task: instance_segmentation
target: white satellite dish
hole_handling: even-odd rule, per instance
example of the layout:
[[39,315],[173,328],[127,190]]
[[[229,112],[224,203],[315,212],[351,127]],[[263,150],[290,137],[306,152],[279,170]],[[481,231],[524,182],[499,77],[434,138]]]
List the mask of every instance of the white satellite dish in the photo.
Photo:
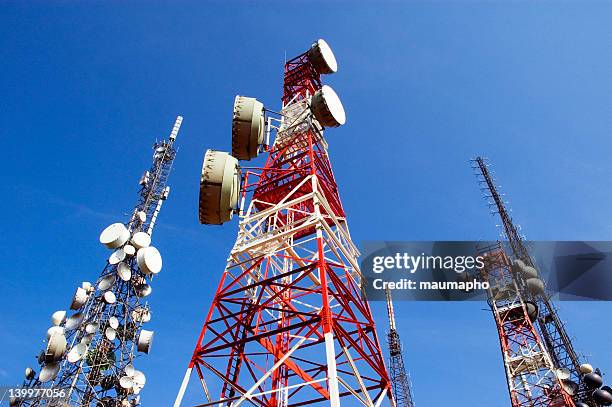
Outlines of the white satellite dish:
[[63,334],[57,333],[52,335],[48,341],[47,346],[45,353],[45,361],[49,363],[54,363],[61,359],[66,349],[67,343],[66,337]]
[[95,322],[91,323],[88,323],[85,328],[86,333],[91,334],[93,334],[97,332],[99,327],[99,324]]
[[58,310],[52,314],[51,320],[53,324],[53,325],[58,326],[65,322],[66,316],[66,311],[64,310]]
[[121,246],[127,242],[130,236],[130,233],[123,223],[114,223],[104,229],[100,236],[100,243],[101,243],[110,249],[115,249]]
[[323,87],[315,92],[311,100],[311,108],[314,115],[318,122],[324,127],[337,127],[346,123],[346,118],[345,112],[339,97],[331,87],[327,85],[323,85]]
[[139,211],[137,214],[139,220],[143,223],[145,222],[147,217],[145,212],[143,211]]
[[103,300],[108,304],[113,304],[116,302],[116,298],[115,294],[111,291],[106,291],[103,296]]
[[146,378],[145,374],[141,371],[137,370],[135,370],[132,376],[132,377],[134,384],[141,388],[146,384]]
[[68,362],[73,363],[75,363],[82,359],[83,357],[86,353],[88,348],[87,344],[81,342],[75,346],[68,352],[67,357]]
[[233,212],[237,210],[240,188],[240,169],[237,159],[231,156],[227,153],[208,149],[205,155],[201,174],[199,200],[199,222],[205,224],[221,224],[232,219]]
[[132,377],[136,371],[133,365],[131,364],[127,364],[124,369],[125,375],[129,377]]
[[559,380],[565,380],[569,379],[571,375],[569,370],[565,368],[559,368],[555,370],[555,373]]
[[136,292],[137,296],[142,297],[140,298],[145,297],[151,294],[152,290],[151,286],[145,283],[143,284],[141,284],[136,287]]
[[113,316],[108,319],[108,324],[111,328],[116,329],[117,329],[119,325],[119,321],[117,317]]
[[131,269],[129,265],[123,262],[122,262],[117,265],[117,273],[120,279],[124,281],[129,281],[131,278]]
[[111,274],[110,274],[102,278],[98,284],[98,288],[103,291],[105,291],[109,289],[114,285],[116,280],[115,275]]
[[139,249],[144,248],[149,246],[151,242],[151,236],[148,234],[144,232],[136,232],[132,237],[131,242],[136,249]]
[[137,262],[142,272],[146,274],[156,274],[160,272],[162,267],[162,259],[160,254],[158,250],[152,246],[139,249],[137,253]]
[[154,333],[155,332],[146,330],[142,329],[138,337],[137,346],[138,351],[141,352],[148,354],[149,353],[153,338]]
[[68,330],[72,330],[80,326],[84,318],[83,314],[79,312],[80,313],[76,313],[68,318],[65,324],[65,329]]
[[110,255],[108,261],[111,265],[115,265],[121,262],[125,259],[126,255],[125,251],[122,249],[118,249]]
[[77,288],[75,294],[74,294],[72,302],[70,306],[71,309],[74,310],[80,309],[87,301],[88,297],[88,293],[87,292],[84,288],[78,287]]
[[60,368],[60,364],[58,363],[47,363],[42,369],[39,376],[39,380],[44,383],[55,379],[55,378],[59,372]]
[[105,331],[105,337],[109,340],[111,341],[115,339],[117,334],[116,330],[111,327],[107,327]]
[[591,364],[585,363],[579,366],[580,373],[585,374],[593,373],[594,369]]
[[63,328],[59,326],[51,326],[47,331],[47,340],[49,340],[52,336],[56,334],[60,334],[60,335],[64,334],[64,328]]
[[119,383],[121,387],[122,388],[126,390],[131,390],[133,386],[133,382],[131,377],[128,376],[124,376],[120,378]]
[[310,61],[319,74],[329,74],[337,72],[337,62],[333,52],[325,40],[320,39],[313,43],[307,54]]
[[123,247],[123,250],[127,257],[128,256],[132,256],[136,253],[136,249],[134,246],[127,244]]
[[265,120],[264,113],[264,107],[262,103],[253,98],[242,96],[236,96],[234,103],[232,125],[232,156],[242,160],[248,160],[258,156],[259,147],[264,141]]

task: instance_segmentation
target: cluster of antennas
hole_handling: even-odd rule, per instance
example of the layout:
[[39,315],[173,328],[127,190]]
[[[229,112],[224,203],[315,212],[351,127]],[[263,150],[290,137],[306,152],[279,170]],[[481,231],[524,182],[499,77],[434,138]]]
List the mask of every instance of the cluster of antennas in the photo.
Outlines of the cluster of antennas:
[[[591,399],[596,405],[591,405],[588,403],[581,401],[575,403],[575,407],[596,407],[597,405],[608,406],[612,405],[612,388],[609,386],[603,386],[603,379],[599,370],[593,368],[588,362],[580,365],[579,369],[582,376],[582,380],[586,388],[587,394]],[[569,380],[569,371],[561,381],[570,395],[575,395],[578,391],[579,385]]]
[[[254,98],[238,95],[234,102],[232,124],[232,154],[210,149],[206,151],[201,172],[199,202],[199,221],[204,224],[221,224],[230,220],[237,210],[241,183],[241,172],[238,160],[251,160],[268,147],[265,140],[266,128],[266,115],[268,111],[261,102]],[[324,85],[309,96],[308,105],[310,119],[317,122],[321,128],[341,126],[346,122],[345,111],[337,94],[330,86]],[[319,39],[303,54],[318,74],[330,74],[337,72],[337,61],[330,47],[323,39]]]
[[[599,405],[606,406],[612,405],[612,389],[608,386],[603,386],[603,380],[599,371],[594,370],[590,364],[585,363],[580,366],[580,372],[589,397]],[[544,294],[545,286],[537,269],[527,265],[519,259],[515,259],[512,265],[514,273],[522,276],[528,291],[535,296]],[[556,375],[560,381],[565,391],[572,397],[579,395],[580,385],[572,380],[569,370],[564,368],[556,369]],[[526,301],[525,303],[527,314],[532,322],[536,321],[539,315],[538,305],[532,301]],[[595,407],[581,401],[577,401],[575,407]],[[497,296],[503,295],[503,289],[493,294]],[[506,286],[505,289],[511,290],[510,286]]]
[[[47,330],[47,345],[38,358],[41,368],[39,376],[33,368],[26,368],[25,377],[27,381],[49,382],[56,379],[63,363],[76,365],[84,363],[92,368],[99,368],[103,371],[111,368],[116,362],[115,349],[125,345],[121,342],[128,341],[136,345],[137,351],[149,354],[154,332],[139,328],[142,324],[151,320],[151,315],[147,306],[128,307],[124,303],[119,311],[113,311],[123,299],[115,292],[118,288],[118,280],[133,286],[128,295],[135,295],[140,298],[148,296],[151,292],[151,287],[147,280],[162,270],[162,259],[158,250],[151,245],[151,235],[141,231],[132,234],[124,224],[115,222],[102,231],[99,239],[102,244],[113,251],[108,260],[108,271],[94,286],[89,282],[84,282],[76,290],[69,308],[77,312],[68,317],[66,310],[60,310],[53,313],[51,319],[53,326]],[[97,385],[106,390],[114,387],[125,394],[138,394],[146,382],[145,374],[135,369],[132,364],[128,364],[122,371],[96,377]],[[147,217],[143,211],[136,214],[143,223]],[[107,318],[100,318],[103,314],[112,315]],[[122,314],[129,311],[129,317]]]

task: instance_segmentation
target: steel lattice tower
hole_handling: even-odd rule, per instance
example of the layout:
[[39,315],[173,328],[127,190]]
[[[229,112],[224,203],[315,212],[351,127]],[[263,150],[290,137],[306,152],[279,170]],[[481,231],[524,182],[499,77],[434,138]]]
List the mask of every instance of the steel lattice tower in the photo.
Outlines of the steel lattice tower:
[[99,240],[110,248],[115,249],[95,284],[84,282],[82,286],[78,287],[70,307],[75,312],[66,319],[66,311],[59,311],[53,314],[52,320],[54,325],[48,332],[48,345],[38,358],[42,368],[39,373],[28,367],[23,388],[52,388],[65,391],[66,398],[60,405],[41,400],[12,401],[11,405],[28,406],[52,405],[88,407],[128,407],[139,405],[139,394],[146,381],[144,373],[136,369],[138,356],[149,353],[153,332],[143,329],[143,325],[151,319],[151,313],[146,298],[151,292],[151,280],[161,269],[161,258],[157,249],[150,245],[150,239],[163,202],[167,199],[170,191],[167,182],[176,153],[173,145],[183,118],[178,116],[168,139],[157,142],[153,145],[153,160],[151,168],[141,177],[137,203],[127,224],[113,224],[103,232]]
[[[564,381],[564,386],[567,391],[578,399],[590,398],[582,381],[579,359],[564,325],[560,319],[554,306],[545,291],[533,293],[526,288],[526,281],[520,272],[514,272],[513,276],[524,297],[524,301],[528,300],[532,302],[538,315],[534,322],[541,336],[544,345],[555,367],[563,371],[562,376],[570,375]],[[534,268],[535,264],[529,253],[523,238],[514,224],[497,189],[488,165],[482,157],[478,157],[471,162],[478,175],[482,190],[487,192],[484,198],[493,200],[488,204],[493,207],[492,214],[498,214],[502,222],[504,233],[515,259],[523,266]]]
[[389,372],[394,394],[395,402],[398,407],[415,407],[410,381],[404,362],[402,352],[402,347],[399,334],[396,329],[394,308],[390,291],[386,289],[386,299],[389,322],[389,331],[387,337],[390,355],[389,364]]
[[284,76],[284,91],[278,126],[270,125],[277,122],[268,118],[268,133],[275,132],[275,142],[267,147],[268,154],[264,169],[243,171],[242,199],[238,234],[197,342],[175,404],[179,407],[194,369],[201,389],[198,406],[220,405],[295,406],[321,404],[339,406],[341,398],[351,398],[354,405],[379,406],[387,396],[392,401],[391,386],[369,305],[361,293],[361,275],[357,259],[359,253],[352,241],[334,177],[323,132],[323,119],[316,109],[325,107],[319,99],[332,89],[323,85],[319,74],[335,72],[335,67],[325,72],[315,62],[313,53],[321,43],[320,39],[312,49],[286,62]]
[[512,270],[511,264],[500,244],[490,247],[482,248],[478,254],[483,256],[485,265],[482,271],[482,279],[489,282],[488,301],[494,316],[497,327],[512,407],[574,407],[574,402],[565,390],[548,351],[532,322],[537,316],[537,308],[524,297]]

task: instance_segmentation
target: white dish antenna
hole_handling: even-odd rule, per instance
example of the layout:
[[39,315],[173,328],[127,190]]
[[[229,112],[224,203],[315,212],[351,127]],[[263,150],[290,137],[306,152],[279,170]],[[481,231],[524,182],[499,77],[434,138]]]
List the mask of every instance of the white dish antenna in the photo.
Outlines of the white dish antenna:
[[139,266],[141,271],[146,274],[156,274],[160,272],[162,267],[162,259],[160,253],[154,246],[150,246],[139,249],[137,253],[137,262]]
[[329,85],[323,85],[323,87],[314,94],[311,100],[311,108],[316,119],[324,127],[337,127],[346,123],[346,119],[345,112],[342,104],[336,92]]
[[98,287],[100,290],[105,291],[111,288],[112,288],[115,283],[116,279],[115,275],[111,274],[109,274],[100,280]]
[[135,371],[136,371],[133,365],[130,363],[125,366],[124,371],[126,376],[131,377],[133,376]]
[[155,332],[146,330],[142,329],[138,337],[137,346],[138,351],[141,352],[148,354],[150,350],[153,338],[154,333]]
[[58,363],[47,363],[42,369],[39,376],[39,380],[43,383],[51,381],[55,379],[59,372],[60,368],[60,364]]
[[101,243],[110,249],[115,249],[121,246],[126,243],[130,236],[130,233],[123,223],[114,223],[104,229],[99,238],[100,242]]
[[66,311],[64,310],[58,310],[52,314],[51,320],[53,325],[58,326],[65,322],[66,318]]
[[86,333],[91,334],[93,334],[97,332],[99,327],[99,324],[94,322],[92,323],[88,323],[85,328]]
[[569,370],[565,368],[559,368],[555,370],[555,373],[559,380],[565,380],[569,379],[571,375]]
[[232,219],[233,212],[237,209],[240,187],[240,169],[237,159],[227,153],[213,150],[207,150],[203,164],[200,183],[199,206],[199,219],[202,224],[221,224]]
[[59,326],[51,326],[47,331],[47,340],[51,340],[50,339],[52,336],[57,334],[62,335],[64,334],[64,328],[63,328]]
[[117,317],[113,316],[108,319],[108,324],[111,328],[116,329],[117,329],[119,325],[119,321]]
[[86,343],[80,343],[75,346],[68,352],[67,357],[68,362],[72,363],[76,363],[80,360],[86,355],[88,347]]
[[83,314],[79,312],[74,314],[68,318],[65,324],[65,329],[68,330],[72,330],[80,326],[83,321],[84,317],[84,315]]
[[143,223],[145,222],[147,217],[145,212],[143,211],[138,211],[137,214],[137,216],[141,223]]
[[117,274],[122,281],[129,281],[131,278],[131,269],[129,265],[123,262],[122,262],[117,265]]
[[63,355],[66,350],[67,342],[66,338],[63,334],[57,333],[52,335],[48,341],[47,347],[45,353],[45,361],[49,363],[53,363],[59,361]]
[[105,331],[105,336],[108,340],[113,341],[116,337],[117,331],[111,327],[107,327]]
[[119,381],[120,387],[124,389],[125,390],[131,390],[133,386],[133,382],[131,377],[127,376],[122,376]]
[[132,237],[131,242],[136,249],[139,249],[147,247],[151,244],[151,236],[148,234],[144,232],[136,232]]
[[116,298],[115,294],[111,291],[108,291],[104,293],[103,298],[104,302],[105,302],[108,304],[113,304],[116,302]]
[[588,374],[593,372],[594,370],[593,366],[587,363],[584,363],[579,366],[580,373],[584,374]]
[[232,125],[232,155],[241,160],[249,160],[258,156],[259,146],[263,144],[264,140],[265,119],[264,114],[264,107],[262,103],[253,98],[242,96],[236,96],[234,103]]
[[337,72],[338,67],[336,59],[332,50],[325,40],[320,39],[313,43],[307,54],[310,61],[319,74],[331,74]]
[[151,286],[145,283],[141,284],[139,284],[136,288],[136,293],[140,298],[145,297],[151,294],[152,290]]
[[93,287],[91,283],[86,281],[83,281],[81,287],[82,288],[88,292],[89,292],[93,291]]
[[71,309],[74,310],[80,309],[87,301],[88,297],[88,294],[85,288],[77,287],[75,294],[74,294],[72,302],[70,306]]
[[108,260],[108,261],[111,265],[115,265],[121,262],[125,259],[126,255],[125,251],[122,249],[117,249],[116,251],[111,254]]
[[123,247],[123,250],[126,256],[132,256],[136,253],[136,249],[134,246],[127,244]]

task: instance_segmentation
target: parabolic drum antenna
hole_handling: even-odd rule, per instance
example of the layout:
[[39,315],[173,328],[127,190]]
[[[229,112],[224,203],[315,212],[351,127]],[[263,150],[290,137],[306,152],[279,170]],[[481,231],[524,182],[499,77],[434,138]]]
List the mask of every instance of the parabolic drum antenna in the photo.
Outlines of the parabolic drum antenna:
[[127,224],[114,223],[105,228],[98,239],[102,245],[111,251],[104,269],[95,283],[84,282],[76,288],[70,304],[70,314],[63,310],[54,312],[51,318],[52,326],[47,333],[47,342],[38,359],[39,369],[28,367],[25,372],[24,389],[37,388],[51,388],[65,391],[65,398],[60,401],[45,399],[11,399],[10,406],[52,406],[132,407],[140,404],[140,392],[146,384],[145,374],[137,369],[139,356],[150,353],[154,332],[143,328],[151,319],[151,313],[145,298],[152,293],[151,282],[162,269],[162,258],[159,252],[151,243],[151,236],[162,205],[169,195],[168,179],[176,153],[174,143],[182,122],[180,115],[176,120],[169,138],[155,143],[152,166],[141,178],[137,203]]

